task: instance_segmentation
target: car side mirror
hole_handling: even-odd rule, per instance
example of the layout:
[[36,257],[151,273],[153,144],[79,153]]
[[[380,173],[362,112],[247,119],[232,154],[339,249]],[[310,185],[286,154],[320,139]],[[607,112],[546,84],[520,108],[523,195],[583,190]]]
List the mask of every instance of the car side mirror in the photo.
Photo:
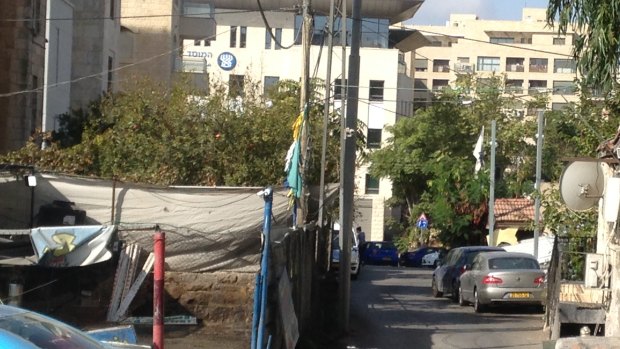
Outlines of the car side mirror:
[[469,264],[465,264],[463,267],[463,271],[471,270],[471,265]]

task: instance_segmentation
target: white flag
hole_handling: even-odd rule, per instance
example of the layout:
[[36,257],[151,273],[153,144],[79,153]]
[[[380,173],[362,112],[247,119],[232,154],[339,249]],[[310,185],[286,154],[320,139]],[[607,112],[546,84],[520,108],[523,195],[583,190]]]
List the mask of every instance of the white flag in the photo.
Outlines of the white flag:
[[476,173],[481,169],[483,165],[483,161],[482,157],[483,149],[484,127],[483,125],[482,128],[474,149],[473,154],[476,159],[475,172]]

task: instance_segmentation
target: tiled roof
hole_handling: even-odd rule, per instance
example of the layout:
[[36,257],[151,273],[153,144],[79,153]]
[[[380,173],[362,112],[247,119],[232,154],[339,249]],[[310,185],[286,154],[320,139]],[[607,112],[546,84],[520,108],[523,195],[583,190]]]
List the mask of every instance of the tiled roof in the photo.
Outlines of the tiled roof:
[[494,210],[495,216],[495,220],[497,223],[508,222],[534,222],[534,201],[526,198],[499,198],[495,200]]

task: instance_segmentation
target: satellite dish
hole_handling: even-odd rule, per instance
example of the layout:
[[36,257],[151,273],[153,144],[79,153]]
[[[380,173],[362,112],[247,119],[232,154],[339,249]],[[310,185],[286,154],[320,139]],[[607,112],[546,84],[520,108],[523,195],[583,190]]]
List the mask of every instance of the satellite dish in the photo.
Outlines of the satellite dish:
[[584,211],[594,206],[602,196],[604,188],[604,176],[599,162],[595,161],[576,161],[569,164],[563,171],[560,181],[560,191],[561,197],[564,202],[570,209],[578,211]]

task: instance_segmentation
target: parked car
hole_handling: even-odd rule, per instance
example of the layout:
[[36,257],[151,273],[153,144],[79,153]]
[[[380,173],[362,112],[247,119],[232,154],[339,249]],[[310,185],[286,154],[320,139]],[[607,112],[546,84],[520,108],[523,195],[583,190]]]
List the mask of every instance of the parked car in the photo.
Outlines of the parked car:
[[503,248],[486,246],[468,246],[466,247],[458,247],[449,251],[445,258],[438,262],[438,266],[434,271],[432,277],[432,293],[434,297],[440,297],[444,295],[450,295],[453,300],[457,302],[461,274],[465,271],[465,265],[471,264],[476,256],[479,252],[504,251]]
[[104,342],[98,341],[87,333],[62,322],[32,311],[7,305],[0,305],[0,348],[39,349],[94,349],[149,348],[148,346],[141,346],[122,343]]
[[412,251],[405,252],[400,254],[399,259],[399,264],[403,266],[418,267],[422,266],[422,259],[427,255],[438,251],[441,249],[438,247],[422,247]]
[[399,262],[399,257],[398,250],[394,243],[390,241],[371,241],[365,243],[364,252],[362,259],[364,263],[371,264],[388,264],[394,266],[398,266]]
[[440,250],[430,253],[424,256],[423,257],[421,261],[421,266],[426,266],[436,268],[439,262],[445,255],[447,253],[445,249],[440,249]]
[[[361,267],[359,250],[360,248],[357,236],[353,230],[351,236],[351,268],[351,278],[356,280],[359,275]],[[339,240],[339,229],[340,227],[338,223],[334,223],[333,233],[331,259],[332,270],[338,270],[340,265],[340,260],[341,250]]]
[[460,278],[459,305],[465,305],[473,302],[475,312],[481,312],[489,305],[512,304],[527,304],[542,307],[544,303],[545,274],[535,257],[527,253],[509,252],[490,252],[477,254],[472,263],[466,266],[467,271],[462,274]]

